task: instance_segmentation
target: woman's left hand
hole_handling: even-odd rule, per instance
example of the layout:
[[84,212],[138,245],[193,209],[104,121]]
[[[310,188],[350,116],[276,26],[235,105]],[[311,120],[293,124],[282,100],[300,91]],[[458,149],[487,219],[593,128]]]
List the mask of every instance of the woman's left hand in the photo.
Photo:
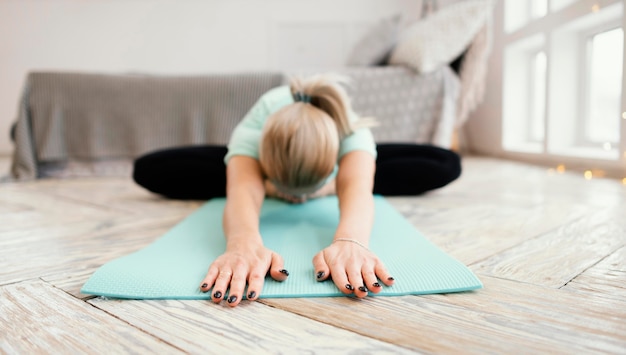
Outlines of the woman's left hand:
[[390,286],[394,283],[394,279],[389,274],[381,260],[372,252],[363,246],[353,242],[347,241],[336,241],[315,255],[313,259],[313,263],[318,281],[323,281],[332,276],[333,281],[340,291],[347,295],[353,293],[357,297],[362,298],[367,296],[368,292],[377,293],[382,290],[381,280],[385,286]]

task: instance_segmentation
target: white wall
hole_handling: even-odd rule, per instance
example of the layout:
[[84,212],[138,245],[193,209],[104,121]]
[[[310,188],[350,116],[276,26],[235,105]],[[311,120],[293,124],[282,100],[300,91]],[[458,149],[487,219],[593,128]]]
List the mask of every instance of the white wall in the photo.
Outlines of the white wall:
[[343,64],[351,46],[367,27],[382,18],[398,13],[404,14],[408,20],[419,17],[421,2],[417,0],[262,0],[1,0],[0,6],[0,155],[11,154],[12,146],[8,138],[9,127],[16,117],[17,105],[26,74],[30,71],[46,71],[137,72],[155,74],[201,74],[221,72],[267,70],[293,70],[310,68],[329,69]]

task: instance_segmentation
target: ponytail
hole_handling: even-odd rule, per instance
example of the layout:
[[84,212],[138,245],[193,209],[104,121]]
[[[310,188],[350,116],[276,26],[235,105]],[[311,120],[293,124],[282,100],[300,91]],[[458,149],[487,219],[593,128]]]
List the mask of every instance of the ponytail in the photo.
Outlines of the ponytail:
[[350,100],[345,90],[340,84],[348,82],[347,78],[333,74],[324,74],[303,78],[293,78],[290,83],[291,92],[296,98],[300,95],[304,95],[313,106],[323,111],[330,116],[336,124],[338,132],[341,137],[345,137],[353,132],[353,128],[349,116],[352,111]]
[[352,109],[347,93],[340,84],[346,81],[343,77],[328,74],[309,77],[304,79],[298,78],[291,79],[290,88],[295,102],[280,109],[269,117],[263,129],[259,153],[259,161],[265,176],[273,182],[288,188],[317,188],[333,171],[337,162],[341,139],[351,134],[355,128],[360,128],[362,121],[356,122],[351,121]]

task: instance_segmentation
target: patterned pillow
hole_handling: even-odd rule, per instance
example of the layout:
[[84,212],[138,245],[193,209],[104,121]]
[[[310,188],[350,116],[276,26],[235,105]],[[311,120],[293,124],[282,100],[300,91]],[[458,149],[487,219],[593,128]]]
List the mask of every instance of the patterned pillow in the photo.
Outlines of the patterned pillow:
[[389,63],[396,65],[406,65],[414,69],[419,73],[430,72],[442,66],[449,64],[465,50],[479,31],[490,18],[494,5],[494,0],[466,0],[440,9],[424,19],[417,22],[408,27],[401,36],[398,44],[391,54]]
[[367,32],[357,43],[353,49],[347,61],[347,65],[352,66],[367,66],[380,65],[387,59],[389,54],[397,42],[401,19],[401,15],[394,15],[393,17],[382,20]]

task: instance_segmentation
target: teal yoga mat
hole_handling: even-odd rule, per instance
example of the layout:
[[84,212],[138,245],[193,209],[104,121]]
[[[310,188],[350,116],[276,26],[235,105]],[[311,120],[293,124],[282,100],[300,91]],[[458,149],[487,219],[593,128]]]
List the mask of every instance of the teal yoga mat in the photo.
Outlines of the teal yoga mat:
[[[210,293],[201,293],[198,287],[212,261],[224,251],[225,245],[221,224],[225,199],[213,199],[202,206],[154,242],[143,249],[105,264],[92,275],[82,288],[81,293],[117,298],[140,299],[209,299]],[[267,277],[260,298],[344,296],[331,281],[317,282],[312,262],[313,256],[331,242],[338,220],[338,202],[336,197],[327,197],[296,205],[267,198],[262,206],[260,228],[266,246],[282,255],[290,275],[287,281],[279,282]],[[445,253],[427,240],[392,206],[383,197],[375,196],[375,220],[369,247],[381,258],[396,281],[392,287],[383,286],[383,290],[374,296],[384,296],[457,292],[478,289],[483,286],[478,278],[464,265]]]

